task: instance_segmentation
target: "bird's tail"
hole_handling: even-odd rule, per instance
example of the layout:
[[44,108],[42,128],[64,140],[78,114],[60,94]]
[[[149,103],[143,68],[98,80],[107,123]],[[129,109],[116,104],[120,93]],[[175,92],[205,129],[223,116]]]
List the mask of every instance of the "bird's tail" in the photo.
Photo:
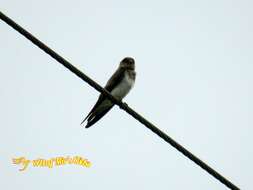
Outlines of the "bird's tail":
[[87,126],[86,124],[85,128],[89,128],[90,127],[103,117],[113,106],[113,105],[97,113],[92,113],[88,119]]
[[85,121],[91,114],[88,114],[83,120],[80,125],[82,125]]

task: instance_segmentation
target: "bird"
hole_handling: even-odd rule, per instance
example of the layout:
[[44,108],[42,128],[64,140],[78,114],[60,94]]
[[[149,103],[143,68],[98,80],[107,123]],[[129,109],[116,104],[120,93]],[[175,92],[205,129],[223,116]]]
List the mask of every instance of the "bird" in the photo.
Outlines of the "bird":
[[[134,85],[136,76],[135,67],[135,60],[131,57],[124,57],[126,58],[122,59],[117,69],[107,82],[104,88],[113,95],[116,99],[121,100],[127,95]],[[101,93],[99,96],[97,101],[91,110],[81,123],[81,126],[87,119],[87,123],[85,127],[85,128],[89,128],[93,125],[105,115],[114,105],[114,103]]]

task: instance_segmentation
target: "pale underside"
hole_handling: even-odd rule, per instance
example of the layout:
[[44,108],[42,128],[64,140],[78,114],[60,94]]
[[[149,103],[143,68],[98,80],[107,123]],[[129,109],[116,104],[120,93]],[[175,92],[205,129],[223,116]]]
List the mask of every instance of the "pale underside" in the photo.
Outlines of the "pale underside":
[[[123,79],[111,92],[112,95],[118,99],[121,100],[127,95],[133,86],[134,84],[134,79],[130,77],[128,72],[125,71],[124,75],[125,75]],[[102,112],[103,111],[107,108],[113,105],[113,104],[110,100],[106,99],[98,106],[97,110],[101,110],[98,112]],[[134,72],[133,70],[132,72]],[[132,74],[131,72],[130,74]]]

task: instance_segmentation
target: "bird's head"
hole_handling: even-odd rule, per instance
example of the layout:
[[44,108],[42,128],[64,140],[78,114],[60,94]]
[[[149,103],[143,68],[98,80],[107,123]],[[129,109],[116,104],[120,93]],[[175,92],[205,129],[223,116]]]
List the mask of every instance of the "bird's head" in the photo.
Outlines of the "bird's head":
[[120,67],[126,69],[130,70],[134,70],[135,68],[135,62],[133,58],[129,57],[125,57],[120,63]]

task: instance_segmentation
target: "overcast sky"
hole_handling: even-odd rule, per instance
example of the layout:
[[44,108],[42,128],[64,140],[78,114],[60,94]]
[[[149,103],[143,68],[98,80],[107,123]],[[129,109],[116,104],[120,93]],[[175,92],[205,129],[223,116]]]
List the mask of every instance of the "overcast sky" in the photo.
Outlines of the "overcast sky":
[[[135,86],[124,100],[133,108],[166,133],[242,189],[252,189],[253,131],[253,103],[252,99],[253,65],[253,27],[252,0],[217,0],[137,1],[133,0],[125,1],[54,1],[46,0],[40,1],[0,0],[0,10],[6,14],[28,30],[85,73],[103,86],[117,67],[122,58],[129,56],[135,58],[137,75]],[[103,118],[88,130],[79,125],[96,101],[99,93],[55,61],[7,25],[0,20],[0,104],[1,124],[0,145],[0,186],[7,190],[18,189],[34,190],[57,189],[143,189],[147,190],[162,189],[191,189],[198,190],[209,189],[222,190],[227,188],[144,126],[116,106]],[[32,160],[40,158],[49,159],[61,156],[80,156],[89,160],[93,165],[89,168],[73,165],[49,168],[36,168],[31,165],[23,172],[18,171],[21,166],[12,164],[12,158],[23,157]]]

